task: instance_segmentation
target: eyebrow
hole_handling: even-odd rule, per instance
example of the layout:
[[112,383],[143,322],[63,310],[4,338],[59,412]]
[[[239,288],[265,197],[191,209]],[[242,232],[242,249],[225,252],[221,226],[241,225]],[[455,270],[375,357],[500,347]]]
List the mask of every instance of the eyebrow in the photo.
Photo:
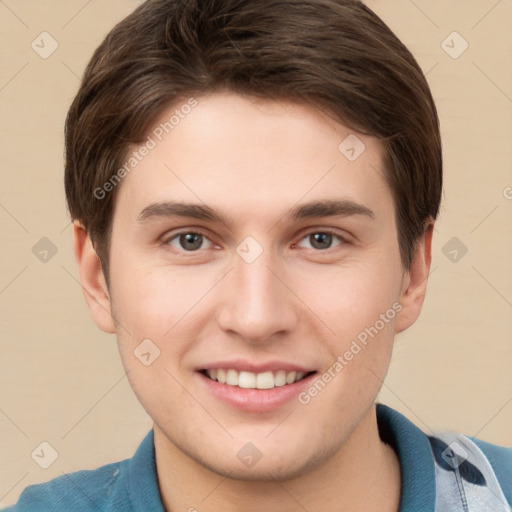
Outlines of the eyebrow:
[[345,217],[355,215],[363,215],[375,220],[375,213],[367,207],[351,200],[325,200],[323,201],[315,201],[297,206],[288,212],[287,217],[293,220],[298,220],[312,218],[333,216]]
[[[293,221],[330,216],[346,217],[356,215],[362,215],[375,220],[375,213],[367,207],[351,200],[343,199],[345,200],[328,200],[314,201],[296,206],[283,216]],[[201,220],[217,222],[227,225],[229,224],[228,220],[223,214],[204,204],[192,203],[170,202],[160,202],[151,204],[144,208],[137,217],[138,223],[144,223],[153,218],[180,217],[187,217]]]

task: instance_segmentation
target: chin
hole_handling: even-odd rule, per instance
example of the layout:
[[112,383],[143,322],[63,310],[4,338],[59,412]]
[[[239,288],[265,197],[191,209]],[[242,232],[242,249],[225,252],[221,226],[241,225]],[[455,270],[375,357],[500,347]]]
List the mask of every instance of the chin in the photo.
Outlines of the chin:
[[221,446],[213,452],[205,446],[196,445],[192,447],[176,447],[183,453],[192,459],[201,467],[222,477],[234,480],[258,482],[284,481],[299,478],[315,469],[331,457],[336,449],[327,446],[314,448],[311,444],[306,445],[309,450],[305,451],[304,446],[307,442],[285,446],[281,443],[279,447],[270,445],[264,447],[260,444],[261,450],[251,443],[241,443],[237,440],[232,443],[233,447]]
[[243,467],[242,463],[238,462],[234,464],[230,463],[210,464],[205,461],[196,461],[210,471],[224,477],[228,477],[232,480],[236,480],[248,482],[266,482],[283,481],[296,479],[308,473],[318,466],[319,461],[305,460],[297,460],[296,453],[284,460],[274,461],[260,459],[253,467]]

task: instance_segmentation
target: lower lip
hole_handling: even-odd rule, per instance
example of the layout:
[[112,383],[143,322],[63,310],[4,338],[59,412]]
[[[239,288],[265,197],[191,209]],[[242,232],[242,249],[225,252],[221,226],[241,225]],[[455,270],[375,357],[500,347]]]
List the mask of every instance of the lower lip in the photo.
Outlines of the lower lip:
[[317,373],[314,373],[295,383],[263,390],[255,389],[246,389],[235,386],[226,385],[210,379],[200,372],[196,372],[202,383],[210,393],[229,405],[244,411],[251,412],[266,412],[276,410],[292,400],[297,398],[302,389],[308,386]]

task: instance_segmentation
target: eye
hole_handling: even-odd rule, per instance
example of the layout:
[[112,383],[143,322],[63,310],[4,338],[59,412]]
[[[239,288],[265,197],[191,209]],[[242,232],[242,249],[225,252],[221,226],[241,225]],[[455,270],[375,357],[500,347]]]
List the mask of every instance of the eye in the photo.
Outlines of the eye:
[[342,245],[345,241],[339,236],[331,232],[327,231],[318,231],[307,234],[299,243],[298,246],[304,247],[303,242],[305,241],[309,242],[310,246],[305,248],[311,248],[317,250],[322,250],[331,249],[334,239],[338,239],[341,243],[337,245]]
[[184,232],[175,234],[167,239],[165,243],[179,250],[183,250],[189,252],[195,252],[200,249],[205,248],[203,245],[206,242],[211,245],[211,241],[204,235],[200,233],[194,232]]

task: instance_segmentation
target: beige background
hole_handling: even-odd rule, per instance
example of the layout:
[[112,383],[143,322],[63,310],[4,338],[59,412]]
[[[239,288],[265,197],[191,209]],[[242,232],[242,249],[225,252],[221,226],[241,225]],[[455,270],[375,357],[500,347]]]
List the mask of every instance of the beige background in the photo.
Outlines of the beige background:
[[[79,284],[71,249],[71,233],[63,192],[63,122],[87,60],[110,28],[140,3],[133,0],[0,0],[0,163],[0,227],[2,235],[0,277],[1,360],[0,369],[0,503],[12,504],[25,486],[74,470],[91,468],[130,456],[152,423],[131,392],[119,360],[114,337],[101,333],[90,320]],[[373,0],[368,2],[414,53],[428,77],[439,109],[444,140],[445,184],[443,208],[435,236],[433,270],[423,314],[415,326],[397,338],[391,369],[379,399],[404,413],[424,431],[448,427],[499,444],[512,446],[512,165],[512,33],[512,0],[437,0]],[[43,440],[53,445],[59,456],[49,469],[41,469],[30,456]],[[446,53],[441,43],[455,30],[470,44],[457,60]],[[44,30],[58,42],[58,49],[45,60],[30,47]],[[42,237],[48,237],[59,251],[44,263],[31,250]],[[455,236],[468,252],[453,263],[448,242]],[[452,53],[462,48],[463,41],[451,35],[447,41]]]

